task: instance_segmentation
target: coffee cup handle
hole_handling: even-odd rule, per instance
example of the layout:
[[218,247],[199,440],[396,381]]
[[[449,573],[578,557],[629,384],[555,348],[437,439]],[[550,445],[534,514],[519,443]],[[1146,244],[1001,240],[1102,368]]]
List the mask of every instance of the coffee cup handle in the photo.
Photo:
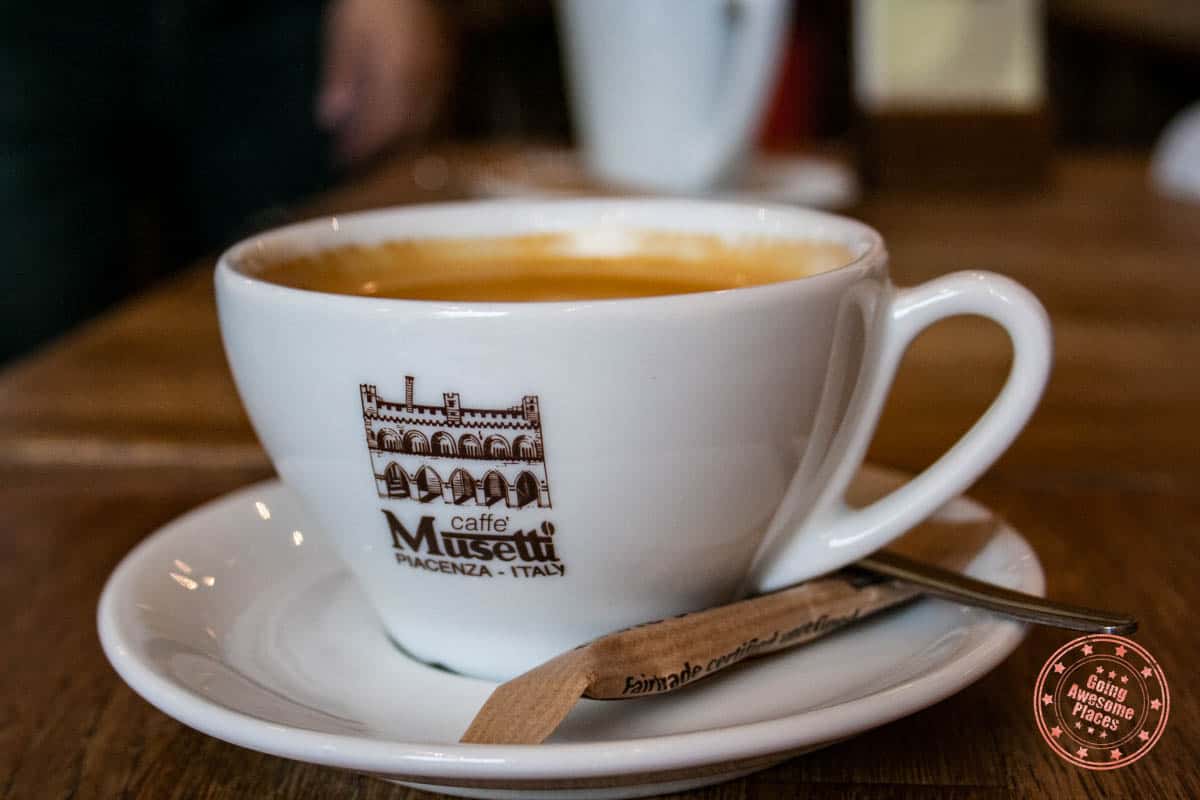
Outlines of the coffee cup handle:
[[[999,274],[972,271],[953,273],[912,288],[892,290],[876,313],[882,332],[864,355],[861,379],[851,395],[845,419],[817,467],[802,463],[747,579],[749,592],[768,591],[846,566],[880,548],[933,514],[938,508],[967,489],[1004,452],[1031,416],[1046,384],[1052,360],[1052,340],[1048,316],[1038,300],[1023,286]],[[982,316],[1000,324],[1009,335],[1013,350],[1012,366],[1002,390],[977,422],[939,459],[899,489],[860,509],[845,504],[844,493],[862,464],[899,363],[913,340],[925,329],[944,318],[966,315]],[[815,499],[805,496],[811,486],[823,486]],[[790,517],[803,514],[802,523],[792,525]]]

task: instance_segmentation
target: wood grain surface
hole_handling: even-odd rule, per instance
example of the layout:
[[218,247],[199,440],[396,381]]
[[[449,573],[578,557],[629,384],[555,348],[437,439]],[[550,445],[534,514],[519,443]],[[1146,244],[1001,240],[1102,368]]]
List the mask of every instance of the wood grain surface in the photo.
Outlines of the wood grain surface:
[[[1060,158],[1048,189],[1034,194],[932,194],[892,191],[872,197],[852,212],[878,227],[888,240],[896,282],[907,285],[958,268],[996,269],[1022,281],[1043,299],[1055,323],[1057,365],[1045,399],[1026,432],[971,493],[1025,533],[1046,565],[1050,594],[1065,600],[1124,609],[1143,620],[1137,639],[1161,661],[1176,701],[1166,733],[1150,755],[1124,769],[1093,774],[1053,756],[1037,734],[1028,701],[1040,664],[1071,634],[1037,629],[1003,664],[968,689],[921,713],[745,778],[678,797],[730,800],[813,798],[1200,797],[1195,743],[1200,735],[1194,698],[1200,643],[1189,614],[1200,605],[1200,370],[1200,208],[1158,199],[1147,187],[1145,160],[1127,154],[1094,154]],[[122,683],[101,655],[93,618],[101,585],[122,556],[156,527],[203,501],[271,473],[237,401],[221,352],[207,266],[202,264],[0,373],[0,649],[0,798],[429,798],[373,778],[264,756],[196,733],[150,707]],[[990,324],[956,319],[925,334],[907,357],[872,449],[872,461],[911,471],[923,467],[964,431],[996,392],[1009,362],[1006,341]],[[497,151],[455,148],[392,162],[299,214],[463,196],[467,177]]]

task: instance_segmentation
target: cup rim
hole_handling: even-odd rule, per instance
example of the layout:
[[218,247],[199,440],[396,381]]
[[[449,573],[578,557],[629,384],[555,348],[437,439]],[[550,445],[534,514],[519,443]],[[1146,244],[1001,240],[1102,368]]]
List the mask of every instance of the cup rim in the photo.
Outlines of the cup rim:
[[[631,198],[570,198],[547,200],[484,199],[389,206],[343,214],[325,215],[261,231],[230,246],[218,257],[214,276],[218,286],[232,284],[284,302],[320,302],[363,311],[370,306],[387,309],[464,314],[527,311],[557,312],[587,308],[610,309],[651,305],[673,307],[724,300],[762,298],[789,287],[812,286],[843,278],[847,272],[886,269],[887,253],[883,238],[873,227],[850,217],[798,206],[666,197]],[[574,300],[469,301],[397,298],[335,293],[288,286],[267,280],[238,264],[248,253],[289,240],[314,240],[352,235],[343,230],[376,227],[394,218],[500,215],[523,224],[495,234],[499,237],[562,231],[573,227],[561,222],[561,215],[593,216],[596,223],[684,233],[712,234],[711,228],[674,226],[661,220],[640,223],[622,217],[653,213],[676,215],[677,220],[699,215],[710,219],[736,214],[745,220],[745,230],[754,225],[781,239],[837,243],[862,249],[844,264],[817,273],[763,284],[677,294]],[[358,235],[341,243],[374,243],[405,238],[405,233],[380,238]],[[476,235],[469,230],[450,234],[446,238],[467,238]],[[802,235],[788,235],[789,229]]]

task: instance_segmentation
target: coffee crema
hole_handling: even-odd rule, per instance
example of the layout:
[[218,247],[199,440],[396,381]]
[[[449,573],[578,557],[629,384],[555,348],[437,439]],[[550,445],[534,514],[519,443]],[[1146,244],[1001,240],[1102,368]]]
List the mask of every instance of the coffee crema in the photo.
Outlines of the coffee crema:
[[625,229],[600,229],[496,238],[404,239],[369,245],[352,245],[288,257],[249,256],[244,270],[268,282],[310,291],[375,297],[458,302],[542,302],[647,297],[727,290],[791,280],[838,268],[854,259],[848,247],[830,242],[757,238],[732,241],[709,235],[638,231]]

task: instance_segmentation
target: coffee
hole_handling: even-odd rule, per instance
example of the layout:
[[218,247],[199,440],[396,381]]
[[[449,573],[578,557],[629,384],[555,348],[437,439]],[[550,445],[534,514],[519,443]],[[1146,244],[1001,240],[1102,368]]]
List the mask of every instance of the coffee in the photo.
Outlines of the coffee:
[[245,266],[263,280],[290,287],[328,293],[423,300],[474,302],[511,302],[591,300],[672,295],[732,289],[790,280],[833,269],[854,260],[850,250],[841,244],[820,241],[763,239],[733,242],[707,235],[633,231],[617,229],[498,238],[414,239],[342,247],[289,257],[262,258]]

